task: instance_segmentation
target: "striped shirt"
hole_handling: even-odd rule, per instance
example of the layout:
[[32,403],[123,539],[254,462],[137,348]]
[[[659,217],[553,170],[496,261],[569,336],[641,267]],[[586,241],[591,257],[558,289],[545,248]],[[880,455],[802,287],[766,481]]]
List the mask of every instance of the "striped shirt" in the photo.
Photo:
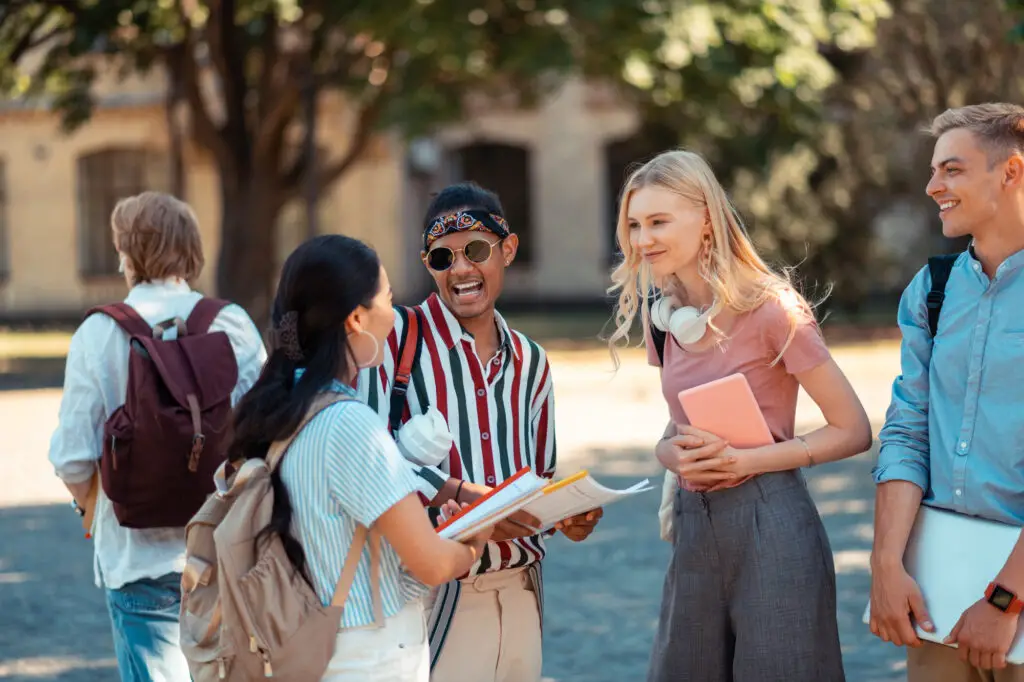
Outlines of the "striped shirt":
[[[292,533],[303,547],[316,593],[325,607],[330,603],[358,522],[368,528],[386,511],[403,498],[417,490],[417,479],[376,414],[363,403],[354,400],[335,403],[318,414],[296,437],[280,464],[280,473],[293,505]],[[398,555],[386,540],[381,538],[380,589],[384,617],[392,617],[409,601],[425,596],[427,588],[402,571]],[[360,627],[374,622],[370,581],[370,555],[368,545],[364,550],[346,603],[342,625],[346,627]],[[335,381],[329,389],[356,396],[351,388]]]
[[[419,305],[423,343],[418,362],[412,371],[403,423],[412,414],[421,414],[431,404],[445,416],[455,443],[447,460],[437,467],[412,467],[419,478],[419,492],[429,500],[435,496],[450,477],[494,487],[526,465],[545,478],[555,473],[554,396],[551,372],[544,349],[521,333],[510,329],[500,315],[495,313],[500,345],[493,359],[479,359],[474,340],[435,294]],[[361,397],[387,421],[390,404],[390,392],[399,353],[398,345],[409,309],[397,308],[395,329],[386,343],[384,362],[378,370],[364,370],[358,383]],[[491,543],[471,570],[471,574],[528,566],[540,561],[546,552],[541,536]]]

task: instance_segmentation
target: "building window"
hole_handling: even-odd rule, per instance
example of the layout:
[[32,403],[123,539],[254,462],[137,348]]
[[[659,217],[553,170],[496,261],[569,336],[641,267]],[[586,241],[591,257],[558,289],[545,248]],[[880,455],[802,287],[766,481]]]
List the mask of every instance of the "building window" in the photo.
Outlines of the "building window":
[[88,277],[117,276],[119,260],[112,243],[110,220],[114,207],[119,200],[149,190],[170,192],[169,162],[165,154],[143,149],[106,149],[83,156],[78,159],[77,177],[78,183],[78,215],[79,267],[82,275]]
[[526,148],[512,145],[488,143],[474,143],[458,149],[455,155],[457,181],[473,181],[498,195],[505,210],[505,217],[511,228],[519,237],[519,247],[515,263],[532,264],[535,246],[535,237],[532,218],[531,165],[530,152]]
[[5,281],[10,275],[9,231],[7,218],[8,212],[8,195],[6,177],[6,164],[4,160],[0,158],[0,282]]

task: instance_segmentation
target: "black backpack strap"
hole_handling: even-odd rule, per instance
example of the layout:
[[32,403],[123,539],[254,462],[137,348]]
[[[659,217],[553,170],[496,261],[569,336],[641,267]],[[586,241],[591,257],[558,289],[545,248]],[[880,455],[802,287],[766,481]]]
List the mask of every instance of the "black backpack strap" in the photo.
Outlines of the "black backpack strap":
[[659,361],[659,365],[664,366],[664,350],[667,337],[666,333],[660,330],[652,323],[649,326],[650,334],[658,356]]
[[[667,338],[667,334],[656,327],[649,318],[648,327],[659,361],[659,365],[664,366],[664,351]],[[652,294],[647,298],[648,311],[652,308],[657,299],[656,295]]]
[[402,335],[398,346],[395,376],[391,390],[388,426],[391,433],[395,433],[401,425],[403,412],[406,404],[406,396],[413,371],[419,358],[423,342],[423,328],[425,321],[419,308],[410,308],[400,307],[396,309],[404,320]]
[[926,299],[929,328],[933,339],[937,333],[939,319],[945,296],[945,289],[954,264],[960,254],[948,254],[930,257],[928,261],[928,265],[931,278],[931,287]]

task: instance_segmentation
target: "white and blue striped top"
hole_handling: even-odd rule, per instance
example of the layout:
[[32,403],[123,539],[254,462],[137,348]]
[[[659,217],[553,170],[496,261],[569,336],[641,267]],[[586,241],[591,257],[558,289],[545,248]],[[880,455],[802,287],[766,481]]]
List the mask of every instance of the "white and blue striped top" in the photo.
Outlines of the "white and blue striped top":
[[[304,549],[309,573],[322,604],[329,605],[351,543],[357,522],[368,527],[397,502],[417,489],[417,480],[375,412],[362,402],[354,400],[333,404],[317,415],[295,439],[281,462],[280,473],[293,507],[292,532]],[[422,597],[429,590],[400,569],[400,560],[394,549],[381,538],[380,589],[384,617],[392,617],[409,601]],[[368,545],[364,550],[346,603],[342,627],[358,627],[368,625],[374,621],[370,583],[370,555]],[[334,382],[329,389],[355,396],[355,391],[339,382]]]

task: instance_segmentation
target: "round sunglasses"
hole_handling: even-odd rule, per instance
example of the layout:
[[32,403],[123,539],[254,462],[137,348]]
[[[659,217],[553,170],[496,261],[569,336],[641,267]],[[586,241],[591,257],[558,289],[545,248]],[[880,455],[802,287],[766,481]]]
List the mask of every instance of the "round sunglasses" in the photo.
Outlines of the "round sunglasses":
[[438,247],[431,250],[426,254],[424,261],[430,269],[439,272],[445,271],[454,265],[458,253],[462,252],[471,263],[482,264],[488,260],[494,247],[501,243],[500,239],[494,243],[482,238],[468,241],[463,248],[453,250],[448,247]]

